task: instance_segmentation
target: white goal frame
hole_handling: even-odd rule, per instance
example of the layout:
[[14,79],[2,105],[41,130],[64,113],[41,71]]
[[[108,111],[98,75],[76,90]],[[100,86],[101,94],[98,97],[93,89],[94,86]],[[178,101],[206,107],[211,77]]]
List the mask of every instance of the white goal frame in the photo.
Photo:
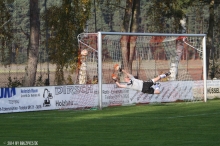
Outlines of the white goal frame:
[[99,108],[102,109],[102,35],[117,35],[140,36],[178,36],[199,37],[203,37],[202,43],[203,51],[203,72],[204,90],[204,102],[208,101],[207,100],[207,79],[206,62],[206,34],[177,34],[159,33],[136,33],[118,32],[98,32],[97,38],[98,50],[98,79],[99,97]]

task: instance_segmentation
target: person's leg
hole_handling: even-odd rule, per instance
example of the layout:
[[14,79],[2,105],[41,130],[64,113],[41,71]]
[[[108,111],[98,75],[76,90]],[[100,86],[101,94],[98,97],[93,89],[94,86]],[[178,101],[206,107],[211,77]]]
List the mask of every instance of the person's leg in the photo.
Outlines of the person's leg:
[[152,78],[153,83],[155,83],[161,79],[162,78],[164,78],[170,75],[172,73],[168,72],[167,73],[159,75],[159,76],[153,79]]
[[161,77],[159,76],[150,80],[154,81],[152,82],[155,83],[161,79]]
[[157,84],[153,85],[154,90],[154,94],[160,94],[160,84],[159,83],[155,83]]
[[160,90],[157,89],[157,91],[155,88],[154,93],[155,94],[160,94]]

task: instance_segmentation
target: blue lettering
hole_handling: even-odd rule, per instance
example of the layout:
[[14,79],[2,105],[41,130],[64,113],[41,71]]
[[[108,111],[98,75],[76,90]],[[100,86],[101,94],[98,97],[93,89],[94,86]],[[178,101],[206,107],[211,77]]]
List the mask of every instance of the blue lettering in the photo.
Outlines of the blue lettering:
[[1,88],[1,91],[0,98],[7,98],[8,97],[9,98],[13,96],[14,95],[16,95],[16,91],[15,88]]

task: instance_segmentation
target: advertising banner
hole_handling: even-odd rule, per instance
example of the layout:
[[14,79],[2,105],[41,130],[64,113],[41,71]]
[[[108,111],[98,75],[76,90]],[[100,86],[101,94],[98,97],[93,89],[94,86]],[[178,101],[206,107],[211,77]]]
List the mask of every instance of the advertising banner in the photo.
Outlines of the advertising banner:
[[[66,109],[76,109],[98,107],[99,105],[99,90],[97,84],[91,84],[87,85],[72,85],[54,86],[34,87],[12,88],[0,88],[0,113],[20,112],[35,111],[45,110]],[[136,104],[146,104],[156,102],[171,102],[189,100],[202,100],[203,96],[203,81],[171,81],[167,82],[161,82],[161,88],[160,86],[161,94],[146,94],[134,90],[130,90],[125,88],[120,88],[115,85],[117,84],[103,84],[102,93],[102,107],[115,106],[127,105]],[[212,80],[214,81],[207,80],[207,95],[208,99],[220,98],[220,84],[219,80]]]
[[155,102],[172,102],[180,100],[192,100],[193,98],[193,92],[192,94],[193,86],[193,82],[191,81],[187,81],[183,82],[179,81],[172,81],[170,82],[161,82],[160,91],[162,92],[159,94],[144,94],[144,93],[133,90],[129,90],[129,103],[132,104],[145,104]]
[[59,86],[54,86],[55,93],[54,91],[55,98],[53,102],[54,102],[55,106],[56,109],[60,109],[77,108],[84,108],[97,107],[98,105],[98,85],[96,84],[90,84],[88,85],[77,85]]
[[104,84],[103,86],[102,99],[102,103],[103,107],[110,106],[114,106],[121,105],[130,104],[129,100],[130,90],[128,89],[122,88],[118,88],[116,84]]
[[219,98],[220,98],[220,80],[207,80],[207,93],[208,99]]
[[[104,84],[103,86],[102,101],[102,106],[106,107],[107,106],[125,105],[130,104],[145,104],[153,102],[174,102],[180,100],[180,101],[187,100],[193,100],[197,97],[203,98],[203,82],[186,81],[170,81],[168,82],[161,82],[161,86],[160,87],[161,93],[159,94],[145,94],[141,92],[136,91],[123,88],[119,88],[114,84]],[[198,93],[194,92],[196,91],[200,92]]]
[[50,100],[53,99],[54,88],[52,87],[28,87],[26,88],[1,88],[0,107],[0,113],[17,112],[35,111],[38,110],[49,110],[54,109],[55,106],[51,104]]

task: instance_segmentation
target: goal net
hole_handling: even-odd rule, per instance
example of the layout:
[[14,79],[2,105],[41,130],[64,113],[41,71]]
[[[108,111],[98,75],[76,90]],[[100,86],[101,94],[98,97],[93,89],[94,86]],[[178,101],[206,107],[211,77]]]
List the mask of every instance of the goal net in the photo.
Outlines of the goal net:
[[[103,91],[103,85],[110,87],[110,84],[114,84],[111,88],[116,88],[114,82],[112,79],[112,73],[114,73],[114,65],[118,64],[122,68],[127,70],[137,78],[145,81],[152,79],[162,73],[169,71],[171,72],[170,77],[161,80],[161,94],[157,95],[148,95],[133,91],[129,91],[129,102],[139,103],[162,102],[187,101],[206,101],[205,97],[206,93],[204,89],[206,88],[206,74],[204,65],[205,63],[204,57],[205,35],[201,34],[182,34],[182,36],[177,34],[160,34],[138,33],[124,33],[104,32],[94,33],[95,34],[85,33],[78,35],[80,50],[86,50],[86,54],[81,53],[79,61],[80,63],[78,78],[78,83],[83,84],[99,84],[98,89]],[[99,92],[100,102],[104,100],[103,92]],[[119,74],[121,83],[123,81],[123,74]],[[123,102],[124,98],[119,100]]]

